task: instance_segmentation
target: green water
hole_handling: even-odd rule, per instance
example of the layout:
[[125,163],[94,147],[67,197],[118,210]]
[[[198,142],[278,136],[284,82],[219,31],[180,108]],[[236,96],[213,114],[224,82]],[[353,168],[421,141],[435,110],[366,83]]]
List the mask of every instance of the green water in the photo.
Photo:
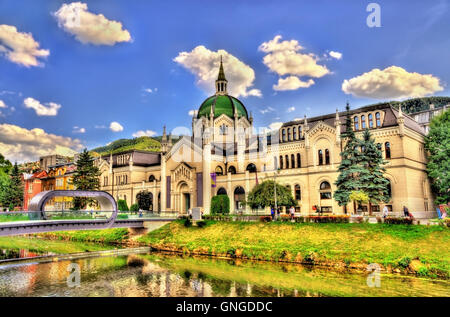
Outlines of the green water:
[[[126,255],[116,256],[105,256],[47,263],[28,263],[0,264],[0,296],[97,296],[116,297],[127,296],[150,297],[173,296],[249,296],[253,297],[266,296],[438,296],[449,296],[450,286],[449,281],[442,281],[390,275],[380,275],[380,287],[368,287],[366,274],[294,265],[245,261],[235,261],[207,258],[185,257],[170,254],[154,253],[137,254],[131,253]],[[79,269],[79,280],[73,270],[74,265]]]

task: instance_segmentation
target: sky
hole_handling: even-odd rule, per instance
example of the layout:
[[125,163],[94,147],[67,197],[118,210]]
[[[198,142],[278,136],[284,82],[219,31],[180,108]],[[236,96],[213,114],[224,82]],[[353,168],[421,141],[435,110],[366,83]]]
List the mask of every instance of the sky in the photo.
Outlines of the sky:
[[353,108],[388,100],[401,100],[413,97],[450,95],[450,35],[450,0],[377,1],[373,6],[371,1],[300,1],[184,1],[104,0],[73,2],[68,1],[0,0],[0,153],[12,161],[29,161],[48,154],[67,154],[104,145],[119,138],[161,135],[164,124],[175,134],[190,129],[192,116],[206,98],[214,93],[214,81],[217,76],[219,61],[222,56],[230,94],[240,99],[253,115],[255,127],[277,128],[282,122],[344,110],[347,100]]

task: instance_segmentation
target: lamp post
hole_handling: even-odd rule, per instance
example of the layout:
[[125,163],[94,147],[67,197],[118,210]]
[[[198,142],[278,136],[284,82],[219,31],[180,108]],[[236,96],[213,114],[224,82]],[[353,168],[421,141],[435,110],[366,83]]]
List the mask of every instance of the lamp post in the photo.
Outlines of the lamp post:
[[274,178],[274,196],[275,212],[275,218],[277,218],[278,217],[277,212],[277,199],[276,182],[276,177],[279,172],[279,170],[276,165],[275,167]]

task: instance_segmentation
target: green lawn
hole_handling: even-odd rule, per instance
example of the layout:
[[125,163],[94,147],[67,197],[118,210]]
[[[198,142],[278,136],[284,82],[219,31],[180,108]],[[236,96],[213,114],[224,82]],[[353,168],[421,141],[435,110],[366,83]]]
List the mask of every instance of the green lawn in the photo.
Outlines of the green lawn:
[[176,221],[148,234],[138,240],[156,248],[221,256],[242,257],[253,259],[276,261],[289,261],[316,264],[339,265],[364,268],[370,263],[378,263],[386,268],[397,269],[404,272],[408,271],[427,276],[449,278],[450,274],[450,232],[448,228],[437,226],[421,226],[370,224],[356,224],[274,223],[218,222],[208,221],[208,225],[203,228],[194,227],[186,228],[181,221]]

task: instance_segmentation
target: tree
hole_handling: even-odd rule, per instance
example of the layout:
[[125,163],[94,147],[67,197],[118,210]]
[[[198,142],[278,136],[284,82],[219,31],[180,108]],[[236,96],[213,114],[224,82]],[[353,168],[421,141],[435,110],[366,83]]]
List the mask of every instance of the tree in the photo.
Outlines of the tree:
[[[267,180],[254,187],[248,195],[247,203],[252,209],[256,208],[269,206],[273,207],[275,206],[274,189],[274,181],[270,180]],[[294,206],[298,204],[294,199],[290,190],[289,191],[286,187],[276,183],[277,202],[277,206]]]
[[229,214],[230,210],[230,201],[228,196],[226,195],[216,195],[218,196],[213,196],[211,199],[211,214],[215,215],[216,214]]
[[363,191],[352,191],[349,196],[349,199],[357,204],[357,205],[359,208],[361,204],[369,202],[369,198],[368,194]]
[[120,199],[118,201],[118,207],[119,211],[129,211],[129,210],[126,200]]
[[17,163],[15,163],[10,173],[10,180],[7,184],[8,186],[5,191],[3,199],[4,206],[9,206],[10,210],[16,207],[20,207],[23,205],[23,201],[24,189],[22,177]]
[[389,180],[383,176],[386,171],[384,167],[383,167],[387,162],[383,159],[381,150],[377,146],[368,128],[366,129],[363,136],[363,140],[361,140],[361,155],[359,161],[363,169],[363,172],[359,174],[360,184],[360,189],[369,196],[369,213],[372,214],[371,208],[371,204],[378,204],[381,202],[388,202],[390,199],[388,190]]
[[146,210],[150,210],[150,208],[152,204],[152,194],[149,192],[145,190],[140,192],[136,195],[136,196],[138,207],[139,205],[139,209]]
[[0,155],[0,206],[5,207],[9,206],[9,202],[7,200],[7,192],[10,186],[10,178],[9,174],[12,168],[12,165],[10,161],[5,159],[3,155],[1,153]]
[[334,194],[334,198],[340,206],[345,206],[345,211],[347,212],[346,206],[350,201],[349,197],[352,191],[357,191],[362,187],[359,178],[359,174],[365,172],[360,163],[361,157],[360,146],[360,142],[357,138],[353,130],[351,119],[349,112],[350,109],[348,103],[346,107],[347,112],[346,123],[346,130],[342,135],[346,142],[344,149],[340,154],[341,156],[341,162],[338,168],[339,175],[335,183],[337,189]]
[[431,187],[436,197],[435,204],[447,204],[450,200],[450,137],[450,110],[447,111],[433,119],[430,124],[429,134],[425,138],[425,147],[429,154],[429,161],[427,165],[427,171],[428,175],[431,180]]
[[[79,157],[76,163],[76,171],[73,176],[72,183],[77,190],[98,190],[100,186],[99,178],[101,174],[98,167],[94,166],[93,159],[87,149],[84,149],[82,153],[80,153]],[[73,203],[74,201],[74,210],[81,210],[87,207],[87,203],[91,204],[95,202],[95,200],[89,198],[79,197],[75,197]]]

